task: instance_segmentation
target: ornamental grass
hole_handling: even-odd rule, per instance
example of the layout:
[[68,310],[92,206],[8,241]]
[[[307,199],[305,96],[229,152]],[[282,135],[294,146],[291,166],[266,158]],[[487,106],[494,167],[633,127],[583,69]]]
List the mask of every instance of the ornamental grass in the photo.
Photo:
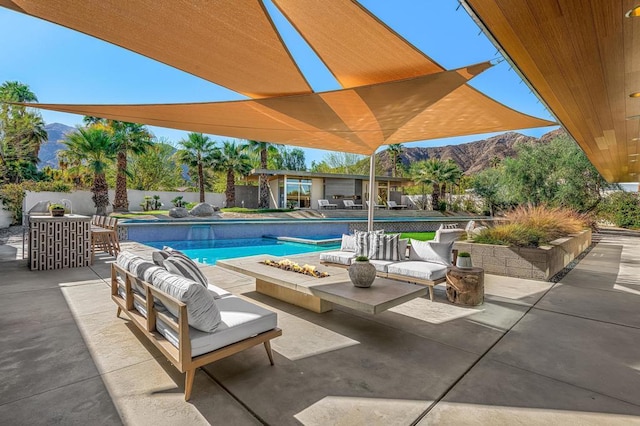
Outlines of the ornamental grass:
[[509,220],[509,224],[499,225],[482,231],[473,241],[480,243],[488,244],[511,245],[525,247],[537,247],[548,243],[556,239],[580,232],[589,226],[591,222],[588,216],[582,215],[570,209],[564,208],[551,208],[543,205],[537,206],[523,205],[506,214],[505,218]]

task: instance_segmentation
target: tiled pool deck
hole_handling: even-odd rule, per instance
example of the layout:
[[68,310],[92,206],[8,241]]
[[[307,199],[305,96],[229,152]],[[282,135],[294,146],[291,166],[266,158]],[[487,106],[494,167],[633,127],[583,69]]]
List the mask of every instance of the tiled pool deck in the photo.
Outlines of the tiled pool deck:
[[[183,402],[183,377],[123,319],[116,317],[108,286],[110,258],[101,258],[93,267],[43,272],[28,271],[25,261],[16,261],[17,247],[0,245],[0,424],[133,424],[315,425],[504,424],[640,424],[640,238],[606,234],[595,248],[558,284],[490,276],[486,278],[486,304],[472,309],[447,304],[443,286],[436,287],[436,303],[418,298],[374,317],[341,308],[325,314],[315,314],[256,293],[253,280],[214,266],[202,267],[207,277],[218,285],[278,312],[283,336],[273,341],[276,366],[270,367],[262,348],[256,347],[198,370],[191,402]],[[122,247],[149,257],[150,248],[137,243],[124,243]]]

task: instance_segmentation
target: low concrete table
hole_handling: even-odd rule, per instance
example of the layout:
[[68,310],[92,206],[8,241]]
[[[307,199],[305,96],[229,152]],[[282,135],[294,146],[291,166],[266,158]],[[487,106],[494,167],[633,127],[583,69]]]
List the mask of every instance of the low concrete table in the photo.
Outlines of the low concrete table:
[[[365,289],[355,288],[348,278],[348,269],[326,266],[321,266],[319,270],[328,272],[331,276],[323,278],[316,278],[293,272],[283,270],[260,263],[266,259],[277,260],[282,259],[267,255],[262,255],[242,258],[216,261],[217,266],[232,270],[255,278],[257,292],[318,313],[326,312],[333,309],[333,303],[371,314],[375,314],[413,299],[428,294],[428,288],[421,286],[388,279],[376,278],[371,288]],[[289,259],[301,265],[305,264],[319,265],[319,258],[317,254],[290,256]]]
[[376,278],[372,286],[368,288],[362,288],[356,287],[349,281],[340,283],[314,286],[310,288],[313,294],[326,301],[370,314],[377,314],[395,306],[399,305],[408,301],[428,294],[428,287],[421,286],[398,281],[381,278]]

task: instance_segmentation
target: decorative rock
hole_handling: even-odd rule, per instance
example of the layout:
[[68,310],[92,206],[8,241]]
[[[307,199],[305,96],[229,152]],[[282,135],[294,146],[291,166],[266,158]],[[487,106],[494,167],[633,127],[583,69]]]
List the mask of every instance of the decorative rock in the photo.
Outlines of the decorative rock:
[[182,218],[186,217],[190,214],[189,213],[187,209],[183,207],[174,207],[169,210],[169,216],[175,218]]
[[213,206],[207,203],[198,203],[194,208],[189,211],[189,215],[190,214],[194,216],[203,217],[211,216],[213,215],[215,210]]
[[370,287],[375,279],[376,275],[376,270],[375,266],[368,261],[354,261],[350,266],[348,270],[350,279],[355,287],[359,287],[366,288]]

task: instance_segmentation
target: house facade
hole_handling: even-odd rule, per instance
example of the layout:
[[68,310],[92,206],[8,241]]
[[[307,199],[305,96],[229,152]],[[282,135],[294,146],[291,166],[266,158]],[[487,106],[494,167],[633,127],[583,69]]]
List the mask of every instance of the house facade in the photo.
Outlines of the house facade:
[[[335,174],[285,170],[275,170],[255,169],[249,178],[257,180],[261,174],[266,174],[269,180],[270,196],[270,208],[318,208],[318,200],[323,199],[327,200],[332,204],[336,204],[338,208],[345,208],[343,200],[353,200],[355,204],[365,204],[364,200],[369,200],[369,176],[361,175]],[[390,200],[400,203],[402,194],[401,190],[402,186],[409,185],[412,181],[407,178],[380,176],[375,178],[375,194],[374,199],[377,204],[385,204]]]

